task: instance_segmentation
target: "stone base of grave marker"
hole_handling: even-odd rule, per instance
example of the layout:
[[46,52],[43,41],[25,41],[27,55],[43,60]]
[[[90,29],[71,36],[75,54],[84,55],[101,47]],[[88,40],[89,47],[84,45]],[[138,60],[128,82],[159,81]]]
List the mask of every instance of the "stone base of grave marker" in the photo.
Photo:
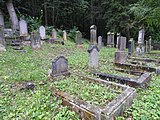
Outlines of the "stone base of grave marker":
[[83,48],[83,45],[76,45],[76,48]]
[[113,62],[122,64],[126,63],[127,57],[127,56],[126,52],[121,51],[117,51],[116,53],[115,51],[115,61]]

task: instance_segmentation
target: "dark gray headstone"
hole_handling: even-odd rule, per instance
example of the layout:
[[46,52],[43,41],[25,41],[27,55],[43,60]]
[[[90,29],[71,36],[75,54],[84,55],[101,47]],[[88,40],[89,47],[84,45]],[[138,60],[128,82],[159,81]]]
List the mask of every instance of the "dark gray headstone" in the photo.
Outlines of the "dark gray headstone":
[[111,38],[112,40],[111,36],[111,32],[108,32],[107,35],[107,46],[110,46],[111,44]]
[[134,47],[134,42],[133,38],[131,38],[128,43],[128,51],[129,55],[133,55],[135,48],[134,49],[135,45]]
[[90,45],[89,50],[88,48],[89,58],[89,67],[92,68],[97,68],[98,66],[98,54],[99,50],[97,46],[95,45]]
[[59,56],[61,57],[58,57],[52,61],[52,77],[55,77],[64,75],[68,75],[69,71],[68,73],[68,60],[63,56]]
[[93,24],[90,28],[90,44],[93,45],[97,45],[97,27],[94,25]]
[[120,33],[117,33],[117,41],[116,48],[118,48],[118,42],[120,38]]
[[32,49],[37,50],[35,49],[40,49],[41,47],[41,40],[39,32],[32,32],[31,37],[31,43]]

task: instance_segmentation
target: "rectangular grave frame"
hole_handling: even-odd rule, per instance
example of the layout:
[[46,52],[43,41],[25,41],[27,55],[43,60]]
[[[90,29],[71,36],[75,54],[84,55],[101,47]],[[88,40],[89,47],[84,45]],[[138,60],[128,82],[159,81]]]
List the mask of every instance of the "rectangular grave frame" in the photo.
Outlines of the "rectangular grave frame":
[[116,66],[120,68],[127,69],[129,68],[130,69],[143,71],[144,73],[144,71],[149,72],[154,72],[158,75],[160,75],[160,73],[157,71],[160,71],[160,69],[158,68],[149,67],[136,65],[129,64],[123,63],[125,64],[118,63],[114,63],[115,65]]
[[78,112],[81,118],[85,118],[85,120],[89,120],[92,118],[96,120],[104,120],[102,119],[110,120],[119,115],[122,114],[122,113],[125,109],[126,108],[132,104],[133,97],[134,99],[136,95],[136,91],[135,89],[128,86],[123,85],[111,82],[96,78],[87,77],[83,75],[79,75],[75,74],[78,76],[82,79],[87,80],[91,82],[95,82],[100,84],[113,85],[118,87],[122,87],[123,91],[114,99],[106,105],[103,107],[98,106],[94,105],[92,105],[83,100],[76,99],[69,94],[65,92],[58,90],[53,87],[51,88],[52,94],[52,95],[57,97],[58,99],[62,99],[62,104],[65,106],[69,106],[70,109],[76,112]]
[[138,61],[147,62],[154,62],[160,64],[160,60],[153,59],[143,58],[131,57],[127,58],[129,59]]
[[115,75],[108,74],[102,73],[94,73],[94,75],[96,75],[100,77],[100,78],[104,80],[115,81],[121,84],[125,84],[135,88],[146,88],[149,84],[151,80],[152,76],[150,75],[152,74],[147,72],[145,73],[137,71],[130,71],[119,69],[115,69],[116,71],[123,72],[129,74],[129,73],[133,75],[139,76],[139,78],[137,79],[126,77]]

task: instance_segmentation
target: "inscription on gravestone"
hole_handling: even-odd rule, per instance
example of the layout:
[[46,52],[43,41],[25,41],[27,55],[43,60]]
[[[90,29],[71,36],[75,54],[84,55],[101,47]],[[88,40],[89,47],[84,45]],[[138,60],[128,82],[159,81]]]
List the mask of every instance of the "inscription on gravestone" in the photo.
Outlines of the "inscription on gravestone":
[[64,75],[68,75],[69,71],[68,73],[68,60],[63,56],[59,56],[61,57],[58,57],[52,61],[52,77],[55,77]]

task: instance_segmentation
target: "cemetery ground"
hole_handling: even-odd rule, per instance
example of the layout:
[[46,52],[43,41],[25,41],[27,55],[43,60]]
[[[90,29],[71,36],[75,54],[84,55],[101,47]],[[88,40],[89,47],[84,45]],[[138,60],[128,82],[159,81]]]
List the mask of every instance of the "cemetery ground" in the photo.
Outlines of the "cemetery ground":
[[[69,71],[72,73],[76,73],[94,77],[92,73],[94,72],[98,72],[133,78],[137,78],[137,76],[121,72],[116,71],[113,63],[115,48],[108,48],[104,47],[100,50],[99,55],[99,68],[90,70],[88,66],[88,55],[87,50],[89,45],[86,41],[83,45],[83,48],[75,48],[75,43],[68,40],[65,45],[53,44],[48,44],[44,42],[41,50],[32,51],[31,47],[27,47],[23,48],[28,52],[15,52],[12,48],[8,47],[6,52],[0,53],[0,119],[8,120],[12,119],[27,120],[34,119],[38,120],[45,119],[51,119],[60,120],[64,119],[68,120],[70,119],[74,120],[78,119],[78,114],[61,105],[62,101],[57,99],[52,94],[50,88],[55,84],[57,88],[67,91],[74,94],[82,93],[78,95],[83,99],[91,103],[97,104],[98,100],[103,101],[106,99],[110,100],[114,98],[117,93],[108,92],[102,95],[98,93],[100,89],[103,93],[103,86],[98,85],[94,85],[91,86],[86,83],[80,82],[81,88],[82,91],[78,91],[77,88],[74,88],[74,84],[68,88],[64,87],[70,82],[75,82],[75,80],[71,77],[61,82],[57,82],[53,84],[48,78],[48,72],[51,67],[52,60],[58,56],[64,56],[68,59],[69,65]],[[145,89],[136,88],[137,92],[137,96],[134,100],[134,102],[131,107],[127,109],[121,117],[117,117],[116,119],[121,120],[129,118],[145,120],[160,120],[160,77],[154,73],[153,73],[151,82],[150,82],[149,86]],[[26,83],[31,83],[36,88],[27,90]],[[88,94],[87,89],[94,91],[93,94]],[[157,59],[158,57],[151,54],[149,58],[153,58]],[[98,99],[92,96],[94,95],[98,95]],[[103,104],[103,102],[99,102]]]

